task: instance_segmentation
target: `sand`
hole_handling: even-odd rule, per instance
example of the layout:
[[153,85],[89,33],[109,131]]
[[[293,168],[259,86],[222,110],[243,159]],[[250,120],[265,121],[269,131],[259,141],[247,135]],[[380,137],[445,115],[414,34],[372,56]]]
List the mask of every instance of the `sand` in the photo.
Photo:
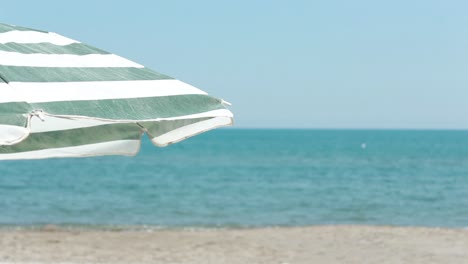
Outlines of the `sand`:
[[311,227],[244,229],[210,229],[188,230],[122,231],[62,230],[57,229],[35,230],[0,230],[0,263],[201,263],[205,264],[216,263],[250,264],[259,263],[277,264],[284,263],[294,264],[305,263],[338,263],[342,264],[387,263],[442,263],[446,264],[455,263],[459,264],[468,263],[468,230],[454,229],[400,227],[346,226],[313,226]]

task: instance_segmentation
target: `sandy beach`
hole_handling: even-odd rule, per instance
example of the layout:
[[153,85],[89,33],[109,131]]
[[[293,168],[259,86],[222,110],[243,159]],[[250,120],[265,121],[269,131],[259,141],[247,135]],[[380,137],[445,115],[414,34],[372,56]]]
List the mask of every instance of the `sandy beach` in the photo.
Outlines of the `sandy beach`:
[[80,230],[63,230],[52,228],[41,230],[0,230],[0,263],[205,263],[260,263],[298,263],[382,263],[425,263],[455,263],[460,264],[468,262],[468,230],[454,229],[399,227],[347,226],[314,226],[310,227],[243,229],[156,230],[150,231],[102,231]]

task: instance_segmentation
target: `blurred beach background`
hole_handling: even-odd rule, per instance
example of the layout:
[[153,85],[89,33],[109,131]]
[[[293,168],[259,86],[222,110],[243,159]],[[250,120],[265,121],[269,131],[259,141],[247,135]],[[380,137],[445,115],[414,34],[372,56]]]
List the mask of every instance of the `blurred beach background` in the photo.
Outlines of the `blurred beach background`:
[[55,0],[38,1],[6,1],[0,9],[1,22],[55,32],[116,54],[193,85],[232,104],[236,126],[206,133],[165,148],[155,148],[148,139],[143,140],[140,153],[135,157],[107,157],[0,162],[0,263],[256,263],[260,264],[359,263],[444,263],[465,264],[468,258],[468,87],[468,3],[463,1],[339,1],[193,1],[82,1],[71,3]]
[[209,227],[235,228],[345,224],[443,227],[468,228],[468,131],[348,130],[301,130],[223,129],[204,134],[165,148],[155,148],[148,139],[143,141],[141,151],[136,158],[120,157],[108,157],[30,161],[10,161],[0,163],[0,209],[0,225],[4,227],[31,227],[51,224],[65,227],[98,228],[145,228],[152,229],[181,227],[186,228]]
[[155,148],[146,138],[137,157],[108,157],[0,162],[0,263],[167,263],[389,263],[464,263],[468,255],[468,131],[391,130],[221,129],[200,135],[166,148]]

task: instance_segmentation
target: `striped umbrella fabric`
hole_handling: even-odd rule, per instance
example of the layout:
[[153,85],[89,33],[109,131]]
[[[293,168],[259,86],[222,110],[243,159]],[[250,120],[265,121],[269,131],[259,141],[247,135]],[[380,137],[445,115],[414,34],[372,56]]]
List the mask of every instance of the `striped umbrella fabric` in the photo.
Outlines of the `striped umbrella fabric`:
[[183,82],[159,73],[127,59],[66,37],[54,33],[0,23],[0,160],[19,159],[34,159],[60,157],[78,157],[108,155],[134,155],[139,151],[141,136],[146,133],[156,146],[166,146],[203,132],[219,127],[233,125],[233,114],[226,108],[227,102],[210,96],[203,91]]

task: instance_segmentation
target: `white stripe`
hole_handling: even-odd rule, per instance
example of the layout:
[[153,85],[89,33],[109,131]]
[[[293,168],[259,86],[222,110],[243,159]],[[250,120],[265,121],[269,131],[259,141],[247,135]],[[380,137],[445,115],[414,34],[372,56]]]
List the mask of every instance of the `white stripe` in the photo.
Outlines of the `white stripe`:
[[190,137],[207,131],[216,128],[224,126],[228,126],[233,124],[233,119],[229,117],[217,117],[192,124],[173,130],[167,133],[157,137],[152,138],[152,142],[156,145],[162,147],[166,146],[173,143],[176,143]]
[[126,59],[114,54],[94,54],[82,55],[60,54],[25,54],[14,52],[0,51],[0,65],[11,66],[45,67],[130,67],[143,68],[144,66]]
[[85,157],[90,156],[113,155],[123,155],[132,156],[137,154],[140,148],[140,140],[120,140],[116,141],[70,147],[40,150],[8,154],[0,154],[0,160],[34,159],[36,159],[66,157]]
[[[178,80],[145,80],[143,81],[113,81],[91,82],[55,82],[33,83],[11,82],[9,84],[13,89],[21,94],[24,101],[31,103],[42,102],[67,101],[87,100],[118,99],[166,96],[190,94],[206,94],[206,93],[190,85]],[[4,98],[0,98],[0,102],[6,102]]]
[[9,31],[4,33],[0,33],[0,44],[11,43],[9,42],[25,44],[32,43],[49,43],[63,46],[68,45],[74,43],[79,43],[79,42],[69,38],[51,32],[47,33],[34,31]]
[[18,126],[6,125],[0,125],[0,145],[13,145],[18,143],[25,139],[29,134],[29,132],[28,128]]
[[19,102],[24,101],[22,98],[20,93],[12,88],[11,86],[5,83],[0,81],[0,102]]
[[91,127],[108,124],[115,123],[117,122],[112,122],[87,118],[80,118],[82,119],[72,118],[56,117],[43,114],[43,120],[35,117],[31,118],[31,123],[30,127],[31,129],[31,133],[36,133],[56,131]]
[[31,120],[30,129],[31,127],[31,133],[35,133],[56,131],[80,128],[84,128],[97,126],[102,125],[120,123],[131,123],[153,121],[179,120],[200,118],[213,117],[228,117],[232,118],[233,114],[229,110],[225,109],[220,109],[197,114],[189,115],[167,118],[162,118],[147,120],[118,120],[114,121],[108,120],[98,119],[90,117],[89,118],[83,117],[73,117],[49,115],[46,112],[43,116],[44,122],[38,118],[34,117]]

